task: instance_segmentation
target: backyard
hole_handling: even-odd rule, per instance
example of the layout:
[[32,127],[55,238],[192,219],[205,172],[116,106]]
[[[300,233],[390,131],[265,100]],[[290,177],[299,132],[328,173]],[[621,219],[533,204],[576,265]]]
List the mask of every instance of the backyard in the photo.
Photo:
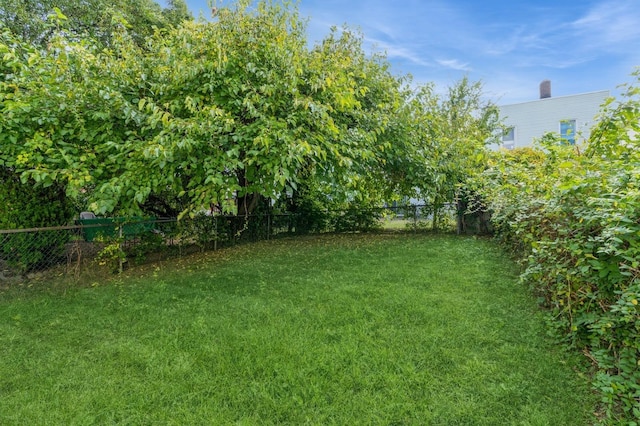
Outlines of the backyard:
[[3,291],[0,300],[0,424],[294,424],[581,425],[593,423],[596,400],[576,354],[561,350],[545,333],[544,321],[534,298],[518,279],[518,267],[489,239],[428,234],[382,233],[286,238],[249,244],[131,269],[109,279],[70,284],[45,282]]

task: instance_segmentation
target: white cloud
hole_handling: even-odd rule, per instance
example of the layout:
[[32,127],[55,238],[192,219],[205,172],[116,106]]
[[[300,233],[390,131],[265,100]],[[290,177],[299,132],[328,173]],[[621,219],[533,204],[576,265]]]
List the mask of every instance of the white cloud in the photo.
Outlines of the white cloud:
[[418,52],[410,48],[398,43],[394,43],[370,38],[365,38],[365,41],[370,44],[373,50],[385,52],[389,59],[397,59],[406,60],[415,65],[429,67],[434,65],[427,60]]
[[634,65],[640,65],[638,49],[640,45],[640,0],[601,0],[553,2],[510,2],[506,0],[490,0],[485,3],[449,0],[405,0],[398,2],[375,0],[300,0],[304,16],[312,16],[309,26],[312,41],[321,40],[331,24],[340,25],[347,22],[350,27],[362,29],[366,50],[386,53],[396,72],[411,73],[417,82],[435,82],[444,87],[467,74],[471,79],[484,81],[489,94],[502,103],[536,99],[539,81],[550,77],[554,83],[554,95],[558,95],[613,88],[626,80]]
[[465,63],[457,59],[439,59],[435,61],[440,65],[444,67],[460,71],[471,71],[472,69],[470,68],[468,63]]
[[582,37],[587,43],[588,47],[605,49],[610,48],[618,49],[623,48],[629,49],[634,48],[627,43],[640,42],[640,8],[636,0],[607,0],[598,4],[570,25],[575,29],[577,37]]

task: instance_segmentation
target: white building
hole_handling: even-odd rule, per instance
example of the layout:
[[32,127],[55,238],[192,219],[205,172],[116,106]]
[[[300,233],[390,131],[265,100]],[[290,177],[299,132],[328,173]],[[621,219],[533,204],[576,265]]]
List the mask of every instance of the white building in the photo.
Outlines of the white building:
[[[509,149],[520,147],[531,146],[534,140],[542,137],[545,133],[552,132],[558,134],[572,144],[587,139],[595,122],[601,106],[610,95],[607,90],[567,96],[551,97],[551,88],[549,80],[545,80],[540,85],[540,99],[521,103],[499,106],[500,115],[507,129],[502,138],[503,147]],[[493,148],[498,148],[494,144]]]

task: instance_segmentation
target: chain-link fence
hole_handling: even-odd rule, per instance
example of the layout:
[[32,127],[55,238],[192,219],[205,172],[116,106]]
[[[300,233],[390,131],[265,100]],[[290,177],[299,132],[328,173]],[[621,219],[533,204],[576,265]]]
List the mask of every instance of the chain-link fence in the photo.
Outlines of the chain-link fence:
[[[201,251],[214,250],[241,243],[269,239],[284,235],[336,232],[352,232],[378,230],[429,229],[434,225],[433,209],[428,206],[393,206],[376,209],[353,209],[347,210],[241,216],[201,215],[190,219],[124,218],[96,218],[79,220],[76,225],[33,229],[0,230],[0,285],[7,285],[44,273],[79,276],[85,270],[99,267],[108,272],[120,271],[129,265],[140,264]],[[440,229],[455,229],[455,210],[450,206],[445,206],[436,220]]]

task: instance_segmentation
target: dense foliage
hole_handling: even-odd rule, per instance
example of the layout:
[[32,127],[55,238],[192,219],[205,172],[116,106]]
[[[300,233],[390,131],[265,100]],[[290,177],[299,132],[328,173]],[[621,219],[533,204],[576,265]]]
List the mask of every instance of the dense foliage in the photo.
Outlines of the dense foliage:
[[324,201],[300,199],[312,193],[343,208],[354,203],[369,205],[416,195],[437,205],[452,200],[455,185],[472,172],[495,125],[495,107],[480,102],[481,86],[464,80],[452,87],[448,96],[437,96],[431,86],[412,88],[409,77],[395,77],[383,55],[365,55],[361,35],[347,29],[335,30],[313,49],[308,47],[303,22],[293,7],[275,2],[260,2],[252,9],[245,0],[228,7],[220,8],[212,22],[188,22],[160,29],[140,43],[141,28],[131,30],[125,16],[116,16],[107,43],[90,36],[79,37],[59,10],[49,22],[56,27],[45,47],[21,38],[10,26],[3,28],[0,44],[3,78],[0,84],[0,146],[0,165],[41,186],[61,185],[69,196],[99,214],[136,214],[146,210],[195,214],[203,210],[250,214],[267,199],[290,199],[289,205],[327,205]]
[[184,20],[190,20],[191,16],[184,0],[169,0],[165,9],[153,0],[0,0],[0,24],[27,42],[43,47],[50,43],[57,31],[62,30],[72,39],[92,39],[103,45],[110,45],[115,27],[124,22],[137,43],[143,46],[145,37],[151,36],[155,28],[160,28],[177,25]]
[[[152,35],[155,27],[169,27],[191,18],[183,0],[172,0],[165,10],[152,0],[116,1],[92,0],[0,0],[0,109],[2,113],[0,124],[0,229],[28,228],[64,225],[82,208],[86,208],[85,196],[91,189],[86,179],[78,192],[69,191],[69,185],[57,176],[73,173],[70,162],[84,162],[91,148],[73,142],[71,135],[84,125],[78,109],[91,110],[92,99],[84,97],[80,60],[74,53],[84,50],[89,54],[116,42],[118,27],[127,27],[131,42],[142,46],[146,37]],[[45,234],[21,235],[4,236],[0,257],[19,270],[24,271],[43,266],[44,259],[55,259],[64,255],[65,238],[51,238]],[[53,169],[53,176],[43,177],[40,167]],[[34,166],[30,175],[21,173],[28,163]],[[57,166],[46,166],[47,162],[54,162]],[[57,139],[61,145],[48,143]]]
[[492,160],[481,185],[492,212],[498,236],[525,259],[523,278],[539,295],[551,312],[550,324],[567,343],[584,352],[597,368],[594,384],[601,392],[609,423],[640,421],[640,140],[640,87],[631,85],[619,102],[611,101],[603,107],[601,118],[585,147],[566,145],[558,138],[548,134],[542,141],[539,148],[498,153]]
[[[23,183],[15,173],[0,167],[0,229],[10,229],[65,225],[75,213],[75,205],[66,197],[63,189],[56,185],[45,188],[39,187],[34,188],[34,182],[27,181]],[[69,237],[54,236],[45,233],[41,234],[18,234],[0,235],[0,260],[6,260],[9,266],[21,272],[25,272],[39,266],[44,266],[64,255],[63,247]]]

